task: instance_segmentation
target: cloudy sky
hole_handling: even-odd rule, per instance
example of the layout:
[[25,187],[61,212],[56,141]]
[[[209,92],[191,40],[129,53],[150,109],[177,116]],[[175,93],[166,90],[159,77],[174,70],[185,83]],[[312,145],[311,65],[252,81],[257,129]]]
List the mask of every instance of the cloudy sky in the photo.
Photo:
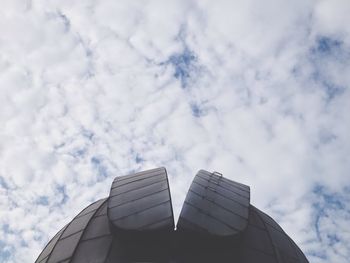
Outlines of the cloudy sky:
[[0,262],[33,262],[49,239],[66,223],[91,202],[108,195],[110,185],[114,177],[145,169],[164,166],[168,169],[175,212],[178,216],[184,198],[193,177],[199,169],[221,172],[226,177],[251,186],[252,203],[274,217],[303,250],[311,262],[320,263],[332,262],[346,263],[350,257],[350,89],[350,0],[189,1],[35,0],[1,0],[0,25]]

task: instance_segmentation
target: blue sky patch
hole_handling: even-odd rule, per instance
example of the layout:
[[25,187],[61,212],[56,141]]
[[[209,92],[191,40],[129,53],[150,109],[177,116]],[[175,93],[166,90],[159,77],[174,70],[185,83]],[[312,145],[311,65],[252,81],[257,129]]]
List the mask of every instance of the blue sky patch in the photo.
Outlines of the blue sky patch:
[[5,261],[10,259],[12,252],[10,248],[6,245],[6,243],[0,240],[0,262],[5,262]]
[[182,53],[175,54],[170,57],[167,63],[171,64],[174,68],[175,70],[174,77],[180,81],[181,83],[181,87],[185,89],[186,88],[188,87],[191,78],[195,73],[197,70],[196,64],[197,60],[197,58],[195,54],[187,48],[185,48]]
[[141,156],[140,154],[136,154],[135,159],[136,163],[142,163],[144,160]]
[[325,36],[321,36],[316,38],[314,44],[310,50],[310,62],[314,69],[312,75],[313,79],[320,82],[324,85],[334,86],[330,84],[335,81],[332,80],[333,76],[329,74],[328,69],[330,62],[335,62],[343,64],[347,62],[347,58],[349,58],[350,54],[345,48],[342,41]]
[[[339,252],[338,243],[343,243],[345,238],[341,238],[338,233],[332,230],[338,228],[337,220],[340,219],[333,216],[336,211],[343,211],[342,213],[343,221],[345,218],[350,216],[349,203],[349,198],[345,188],[345,192],[332,192],[328,190],[323,186],[319,185],[314,188],[313,192],[316,198],[313,205],[315,213],[314,225],[318,240],[322,244],[330,249],[334,250],[337,254],[342,252]],[[329,255],[326,252],[325,255]],[[319,252],[317,253],[323,254]]]
[[316,47],[315,51],[316,51],[323,54],[329,54],[335,50],[341,48],[342,42],[336,39],[333,39],[329,37],[324,36],[320,36],[322,37],[317,38],[316,43]]
[[202,112],[199,106],[198,105],[198,104],[193,103],[190,105],[192,114],[194,117],[200,117],[202,114]]
[[63,185],[58,185],[56,188],[57,190],[62,196],[61,204],[65,204],[68,201],[69,197],[67,193],[66,192],[66,187]]
[[5,188],[3,189],[8,189],[9,187],[6,182],[4,178],[5,177],[0,176],[0,187]]
[[38,196],[36,203],[40,205],[47,206],[49,205],[49,200],[47,196],[40,196],[39,198]]
[[335,209],[345,209],[345,206],[343,198],[341,195],[334,193],[329,193],[324,186],[316,186],[313,191],[319,199],[323,206],[324,207],[331,207]]
[[329,101],[333,99],[338,96],[343,94],[345,90],[346,89],[337,85],[326,82],[324,82],[324,84],[326,95],[327,100]]
[[94,169],[97,171],[99,179],[100,178],[104,178],[108,176],[108,172],[106,167],[103,163],[101,159],[99,157],[93,156],[90,161]]

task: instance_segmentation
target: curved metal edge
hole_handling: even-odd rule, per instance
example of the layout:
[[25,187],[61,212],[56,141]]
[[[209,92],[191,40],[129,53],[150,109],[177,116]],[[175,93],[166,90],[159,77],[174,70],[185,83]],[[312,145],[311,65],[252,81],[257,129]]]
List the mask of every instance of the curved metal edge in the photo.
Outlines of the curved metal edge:
[[228,238],[238,236],[245,230],[248,224],[250,197],[250,190],[249,186],[235,182],[224,177],[218,172],[211,173],[204,170],[199,170],[192,182],[180,214],[179,220],[177,224],[177,229],[181,232],[193,232],[205,236]]
[[290,246],[289,251],[288,255],[284,254],[284,257],[288,257],[289,254],[290,257],[293,253],[293,260],[298,260],[298,262],[303,263],[307,263],[309,262],[302,250],[299,247],[274,219],[270,216],[259,209],[251,205],[251,209],[256,213],[263,223],[265,228],[267,232],[271,243],[273,247],[275,256],[278,261],[278,263],[280,263],[284,262],[281,258],[281,249],[275,244],[279,244],[273,237],[274,235],[270,232],[272,231],[276,231],[283,235],[286,240],[286,242],[288,242]]
[[[44,248],[39,255],[35,262],[35,263],[46,262],[50,256],[60,238],[63,234],[65,229],[68,227],[69,223],[68,223],[55,234],[53,238],[48,241]],[[41,256],[45,251],[56,236],[58,234],[57,239],[53,245],[52,249],[51,250],[48,254],[48,255],[40,259]],[[47,259],[46,260],[46,261],[43,260]]]
[[174,214],[172,200],[170,188],[169,180],[167,171],[165,167],[159,167],[163,169],[164,169],[166,175],[166,179],[168,187],[168,192],[170,200],[170,205],[172,217],[172,222],[173,228],[175,231],[175,223]]
[[[108,200],[105,197],[104,199],[100,199],[92,203],[79,212],[80,213],[76,216],[67,224],[59,231],[56,234],[46,245],[45,247],[39,255],[35,262],[36,263],[44,262],[48,262],[57,244],[58,243],[68,227],[73,221],[81,216],[85,215],[84,214],[83,212],[88,209],[95,204],[100,201],[102,201],[100,206],[96,208],[97,209],[93,212],[91,213],[95,213],[98,209],[100,207]],[[41,259],[40,260],[40,257],[48,246],[52,240],[60,231],[62,231],[59,235],[56,241],[48,255]]]
[[[111,225],[113,232],[133,234],[150,232],[151,233],[161,231],[174,231],[175,225],[174,218],[169,181],[167,172],[165,167],[161,167],[130,174],[128,175],[116,177],[113,182],[111,188],[107,206],[107,215]],[[116,221],[119,220],[115,215],[115,211],[113,211],[117,206],[121,207],[131,202],[129,201],[122,203],[113,204],[113,197],[116,198],[125,194],[131,194],[128,192],[134,191],[136,192],[143,188],[152,187],[152,185],[163,182],[163,189],[166,181],[166,188],[159,191],[168,197],[163,203],[167,206],[171,205],[168,217],[164,218],[160,218],[160,223],[163,219],[166,223],[157,225],[157,222],[152,222],[153,227],[152,228],[147,225],[143,226],[135,225],[126,227],[121,224],[117,224]],[[121,189],[127,185],[132,189],[128,191],[121,190],[117,195],[113,189],[117,188]],[[151,196],[158,192],[153,189],[147,193],[147,189],[144,193],[146,196]],[[136,184],[143,180],[148,183],[144,185],[141,184],[135,188],[131,185]],[[155,207],[160,206],[160,204],[155,204],[154,207],[143,209],[144,207],[140,206],[143,210],[141,212],[144,212]],[[144,200],[144,197],[141,197],[131,201],[140,200]],[[156,177],[160,177],[164,176],[164,178],[159,181]],[[135,211],[135,214],[141,213],[139,211]],[[127,214],[123,219],[129,217]],[[148,182],[146,181],[152,178],[154,178]],[[169,210],[169,207],[165,208]],[[146,176],[145,178],[140,177]],[[140,178],[135,178],[139,176]]]

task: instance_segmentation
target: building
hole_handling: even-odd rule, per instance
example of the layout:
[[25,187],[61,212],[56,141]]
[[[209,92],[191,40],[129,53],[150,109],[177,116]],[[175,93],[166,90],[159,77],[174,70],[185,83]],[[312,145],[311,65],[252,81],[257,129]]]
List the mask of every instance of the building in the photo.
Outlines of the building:
[[36,261],[38,263],[60,262],[85,263],[150,262],[228,262],[251,263],[291,263],[308,262],[303,253],[291,239],[273,219],[255,207],[250,202],[250,187],[224,178],[221,174],[200,170],[194,178],[187,195],[175,229],[171,199],[166,169],[162,167],[130,175],[117,177],[112,184],[109,197],[98,201],[92,204],[79,213],[74,219],[57,233],[43,250]]

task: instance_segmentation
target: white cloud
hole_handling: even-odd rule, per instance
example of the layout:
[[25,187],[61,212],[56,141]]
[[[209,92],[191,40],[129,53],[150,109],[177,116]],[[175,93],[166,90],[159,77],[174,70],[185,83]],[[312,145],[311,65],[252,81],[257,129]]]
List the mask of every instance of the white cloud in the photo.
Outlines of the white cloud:
[[[252,189],[252,203],[274,216],[307,254],[311,262],[346,262],[350,255],[349,236],[345,226],[349,216],[349,206],[335,206],[327,195],[343,200],[349,200],[350,141],[347,134],[350,129],[349,108],[349,56],[348,1],[234,1],[135,1],[4,1],[0,14],[0,246],[0,260],[6,262],[32,262],[50,237],[82,208],[94,200],[108,195],[109,186],[114,177],[135,170],[164,166],[168,169],[176,216],[194,175],[198,169],[217,170],[229,178],[250,185]],[[336,236],[332,243],[329,236]]]

